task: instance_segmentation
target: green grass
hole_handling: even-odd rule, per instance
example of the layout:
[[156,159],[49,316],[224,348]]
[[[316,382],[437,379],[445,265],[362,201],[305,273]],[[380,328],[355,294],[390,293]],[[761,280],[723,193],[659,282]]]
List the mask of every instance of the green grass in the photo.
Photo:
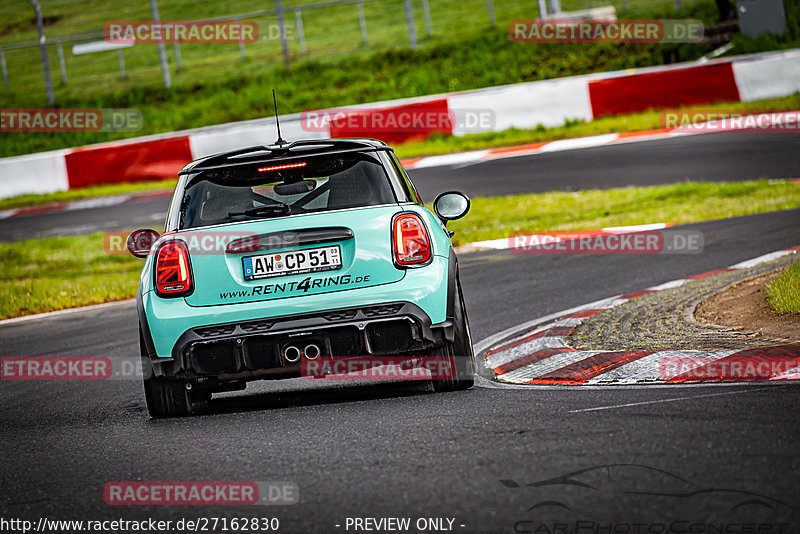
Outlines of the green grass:
[[[395,147],[400,158],[407,158],[529,143],[533,143],[608,133],[637,131],[662,127],[659,110],[598,119],[589,123],[573,121],[559,127],[551,128],[540,127],[535,129],[511,129],[501,132],[453,137],[434,136],[423,142],[409,143]],[[94,186],[87,188],[44,194],[27,194],[0,200],[0,209],[5,209],[104,196],[148,191],[174,189],[175,180],[164,180]],[[741,103],[723,103],[705,106],[680,107],[685,110],[698,109],[736,109],[765,111],[770,110],[800,110],[800,93],[788,97]]]
[[135,297],[139,275],[143,262],[129,255],[111,255],[106,253],[103,246],[103,233],[89,235],[51,238],[0,244],[0,318],[6,318]]
[[[311,61],[332,62],[369,56],[377,52],[409,48],[409,40],[402,0],[379,0],[363,4],[369,42],[363,44],[355,5],[303,11],[303,22],[307,53],[301,53],[294,13],[290,10],[285,17],[293,66]],[[60,84],[57,47],[51,43],[48,51],[58,99],[102,93],[114,88],[123,90],[142,85],[158,86],[161,81],[156,45],[141,44],[125,50],[127,79],[120,80],[115,51],[74,56],[68,45],[64,51],[69,82]],[[486,0],[438,0],[430,3],[433,34],[427,36],[421,1],[412,2],[419,44],[422,48],[438,43],[456,41],[476,36],[490,29],[505,30],[512,20],[536,18],[539,11],[535,3],[512,0],[494,0],[495,26],[489,24]],[[268,39],[246,46],[247,59],[242,63],[238,44],[185,44],[180,48],[184,71],[178,73],[174,46],[166,46],[175,85],[213,82],[228,76],[250,75],[265,69],[282,68],[282,55],[279,40]],[[82,0],[59,0],[44,3],[45,31],[50,41],[95,33],[111,20],[149,20],[151,16],[148,2],[116,2],[112,0],[94,0],[90,9],[85,8]],[[269,10],[274,4],[255,0],[225,0],[199,3],[192,0],[172,0],[159,5],[162,20],[199,19]],[[10,85],[15,92],[43,91],[41,69],[31,68],[40,64],[38,47],[7,50]],[[0,9],[0,44],[38,41],[30,6],[23,2],[7,2]],[[671,8],[673,0],[629,0],[630,14],[644,10],[650,12]],[[259,23],[262,37],[270,35],[267,26],[277,23],[274,16],[251,19]],[[564,0],[564,10],[589,7],[585,0]],[[318,0],[287,0],[282,3],[286,11]],[[688,17],[693,11],[694,3],[689,2],[682,14]],[[613,0],[613,4],[619,9],[623,0]]]
[[[322,17],[319,24],[331,25],[322,37],[343,27],[354,33],[348,49],[332,55],[309,54],[297,57],[289,73],[282,67],[276,45],[265,44],[263,55],[255,44],[246,62],[239,62],[236,45],[198,45],[196,65],[189,44],[183,48],[185,68],[181,73],[173,72],[173,88],[165,90],[160,80],[155,45],[136,45],[142,66],[136,69],[136,57],[130,57],[129,80],[115,80],[116,56],[112,53],[70,57],[72,61],[87,61],[85,77],[78,66],[67,84],[56,88],[57,104],[66,108],[139,108],[142,112],[144,129],[135,133],[84,132],[2,133],[0,156],[9,156],[223,123],[272,116],[270,88],[278,89],[281,114],[307,110],[457,91],[574,75],[663,64],[665,55],[675,52],[682,61],[695,59],[708,51],[697,44],[522,44],[509,41],[506,23],[515,18],[533,18],[532,6],[510,0],[495,0],[498,25],[488,25],[481,14],[487,5],[481,0],[430,2],[443,13],[434,14],[434,35],[423,39],[417,52],[408,51],[402,22],[396,32],[375,22],[375,39],[388,39],[384,44],[359,45],[358,26],[333,17]],[[15,59],[8,50],[11,92],[0,91],[0,108],[46,107],[42,89],[16,82],[30,76],[32,84],[40,75],[35,57]],[[640,2],[650,10],[625,15],[646,18],[671,18],[688,17],[710,22],[716,18],[714,3],[709,0],[688,3],[679,15],[665,6],[673,2]],[[192,11],[186,2],[177,2],[174,12],[162,13],[162,18],[199,17],[208,13]],[[400,0],[393,0],[399,9],[383,9],[368,3],[364,9],[377,9],[377,16],[399,19]],[[57,28],[72,31],[70,9],[64,8],[63,18],[53,25],[52,34],[58,36]],[[147,18],[140,5],[121,19]],[[240,3],[230,2],[219,8],[220,13],[238,7]],[[97,25],[103,17],[86,13],[87,21]],[[53,73],[58,77],[58,60],[51,52]],[[321,50],[331,51],[333,45],[322,43]],[[106,3],[100,3],[96,11],[104,13]],[[421,17],[417,28],[424,33]]]
[[[627,188],[566,193],[561,192],[473,199],[471,211],[465,219],[453,222],[448,226],[455,231],[454,244],[462,244],[474,241],[507,237],[516,232],[536,232],[601,228],[599,227],[660,222],[684,223],[800,207],[800,184],[783,181],[754,181],[737,183],[692,183],[642,188]],[[49,238],[12,243],[0,243],[0,318],[6,318],[134,297],[143,261],[127,255],[106,254],[101,232],[86,236]]]
[[775,278],[766,288],[768,306],[780,315],[787,314],[796,314],[800,313],[800,262],[792,265]]
[[[289,42],[293,69],[285,71],[277,40],[247,46],[247,60],[240,62],[238,45],[183,45],[183,72],[177,72],[173,46],[167,46],[173,81],[172,89],[163,88],[156,45],[141,44],[125,50],[127,79],[119,79],[116,52],[110,52],[73,56],[68,46],[65,52],[69,81],[61,84],[55,43],[48,47],[57,105],[66,108],[138,108],[143,112],[144,128],[138,133],[81,132],[35,133],[1,133],[0,157],[109,141],[130,137],[271,116],[269,89],[278,88],[282,113],[470,89],[581,74],[662,64],[668,55],[683,61],[695,59],[709,51],[697,44],[523,44],[510,42],[506,27],[511,20],[537,17],[536,3],[494,0],[497,24],[489,25],[485,0],[439,0],[431,2],[433,34],[427,37],[420,1],[413,2],[419,43],[417,52],[410,51],[401,0],[378,0],[364,5],[370,42],[362,44],[355,6],[320,9],[303,15],[308,52],[301,55],[296,33]],[[106,21],[150,19],[149,4],[97,0],[88,10],[81,0],[60,0],[45,3],[46,35],[51,40],[101,28]],[[46,107],[38,48],[6,50],[11,91],[0,90],[0,108]],[[629,12],[621,11],[622,0],[613,0],[621,18],[695,18],[711,24],[717,16],[713,1],[686,2],[680,12],[674,11],[673,0],[628,0]],[[228,0],[199,4],[191,0],[176,0],[160,5],[162,20],[193,19],[268,9],[273,5],[255,0]],[[36,39],[30,6],[24,1],[0,5],[0,45]],[[752,52],[800,45],[800,0],[785,0],[789,32],[785,37],[738,38],[731,53]],[[564,10],[590,7],[584,0],[563,0]],[[290,0],[283,5],[287,9],[317,0]],[[260,23],[273,23],[273,18],[263,18]],[[293,25],[294,16],[290,13],[286,20]]]
[[577,192],[551,192],[542,194],[472,199],[471,211],[465,218],[449,223],[448,228],[455,231],[453,240],[456,245],[485,240],[509,237],[516,233],[577,230],[661,222],[685,223],[725,218],[764,212],[800,208],[800,183],[786,181],[760,180],[734,183],[687,183],[649,187],[630,187],[606,190],[589,190]]
[[[646,112],[599,118],[590,122],[568,121],[564,126],[547,128],[541,126],[535,129],[511,129],[499,132],[472,134],[460,137],[436,135],[422,142],[408,143],[396,147],[396,152],[400,158],[406,158],[524,144],[604,134],[639,131],[664,127],[661,121],[662,111],[650,110]],[[689,106],[677,108],[683,110],[699,109],[704,110],[753,110],[757,111],[800,110],[800,92],[787,97],[747,102],[720,103],[701,106]]]

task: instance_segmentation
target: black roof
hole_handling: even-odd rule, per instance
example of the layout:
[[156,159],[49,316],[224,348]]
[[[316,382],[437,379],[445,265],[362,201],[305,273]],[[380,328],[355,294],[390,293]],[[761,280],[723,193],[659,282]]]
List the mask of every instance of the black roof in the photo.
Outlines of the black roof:
[[241,165],[248,165],[302,158],[313,155],[332,154],[361,151],[392,150],[389,146],[381,141],[370,139],[318,139],[314,140],[301,140],[278,145],[258,145],[204,157],[187,164],[178,174],[182,175]]

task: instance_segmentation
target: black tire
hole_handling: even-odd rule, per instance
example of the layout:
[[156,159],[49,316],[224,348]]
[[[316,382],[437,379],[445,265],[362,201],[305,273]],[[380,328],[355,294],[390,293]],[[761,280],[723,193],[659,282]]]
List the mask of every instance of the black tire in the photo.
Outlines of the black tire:
[[187,382],[183,380],[167,380],[154,376],[152,363],[146,352],[140,330],[140,351],[142,359],[143,381],[145,398],[148,411],[151,417],[158,418],[190,415],[192,411],[192,396],[186,386]]
[[454,307],[454,341],[446,343],[436,355],[448,359],[455,372],[450,374],[449,378],[432,380],[432,385],[436,391],[452,391],[470,389],[474,384],[474,377],[476,370],[476,365],[466,309],[463,300],[459,278],[456,276],[456,291]]

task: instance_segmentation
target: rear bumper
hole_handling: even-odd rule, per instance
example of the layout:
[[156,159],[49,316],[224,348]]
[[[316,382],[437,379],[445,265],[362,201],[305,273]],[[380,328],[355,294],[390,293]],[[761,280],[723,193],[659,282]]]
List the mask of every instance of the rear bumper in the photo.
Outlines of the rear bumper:
[[138,309],[146,353],[150,356],[156,375],[163,377],[188,378],[211,376],[233,380],[241,376],[284,374],[294,372],[281,358],[283,349],[290,340],[307,339],[325,342],[325,353],[332,356],[396,354],[403,351],[414,351],[438,346],[453,338],[451,296],[455,270],[455,256],[448,257],[435,256],[431,265],[408,271],[401,281],[389,284],[329,293],[247,303],[200,307],[189,306],[181,299],[159,299],[151,290],[138,297]]
[[335,357],[396,355],[433,348],[453,339],[453,323],[449,321],[433,325],[428,316],[416,305],[406,302],[395,302],[386,304],[337,309],[316,313],[220,324],[195,328],[185,331],[179,338],[169,358],[152,358],[155,375],[162,378],[241,380],[261,378],[282,378],[300,375],[300,363],[290,361],[286,356],[286,349],[291,346],[302,349],[312,344],[320,348],[322,355]]

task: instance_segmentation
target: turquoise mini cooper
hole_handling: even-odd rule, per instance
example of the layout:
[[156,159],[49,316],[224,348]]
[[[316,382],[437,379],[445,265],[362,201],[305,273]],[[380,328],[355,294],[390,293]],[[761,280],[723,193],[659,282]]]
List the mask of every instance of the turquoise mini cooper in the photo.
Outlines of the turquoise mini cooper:
[[[244,389],[247,381],[305,376],[310,363],[368,361],[374,367],[435,360],[446,362],[444,374],[428,370],[436,391],[471,388],[476,368],[457,264],[446,222],[466,215],[470,199],[458,192],[441,193],[433,203],[435,214],[427,210],[390,146],[367,138],[284,142],[233,151],[196,160],[181,170],[162,236],[152,230],[138,230],[129,236],[127,246],[133,255],[146,258],[137,296],[141,353],[144,369],[144,392],[149,413],[155,417],[191,414],[194,404],[210,400],[212,393]],[[327,365],[327,370],[350,372],[353,366]]]

